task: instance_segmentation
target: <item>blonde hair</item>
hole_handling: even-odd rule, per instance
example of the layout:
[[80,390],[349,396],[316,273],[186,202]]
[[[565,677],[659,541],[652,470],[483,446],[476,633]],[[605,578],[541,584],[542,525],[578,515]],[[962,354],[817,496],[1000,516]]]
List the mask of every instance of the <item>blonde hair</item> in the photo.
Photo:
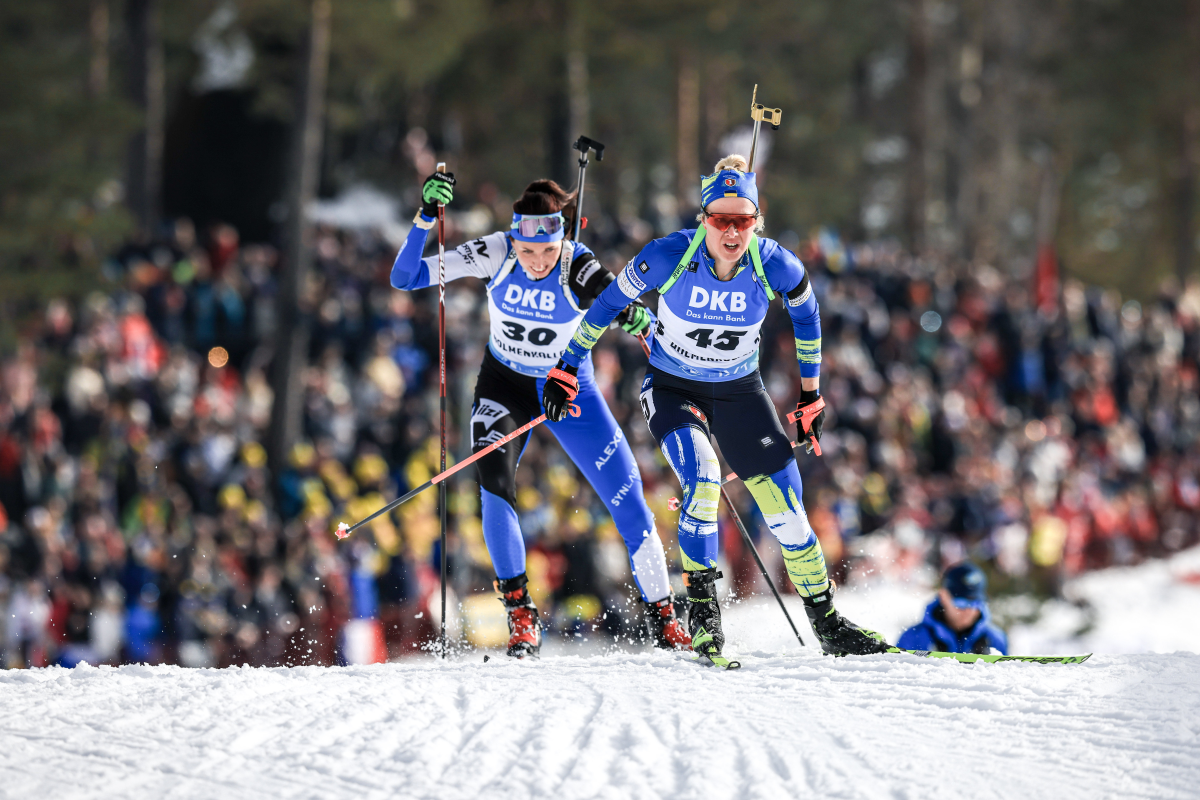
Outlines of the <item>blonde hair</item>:
[[748,172],[748,163],[746,158],[739,154],[731,154],[719,160],[714,167],[714,172],[718,172],[725,169],[731,169],[743,172]]
[[[736,170],[740,172],[747,172],[749,167],[747,159],[743,156],[739,154],[730,154],[720,159],[716,164],[714,168],[714,173],[727,169]],[[765,221],[760,212],[759,217],[753,230],[755,234],[761,234],[765,227]],[[702,223],[706,212],[702,211],[696,218],[697,222]]]

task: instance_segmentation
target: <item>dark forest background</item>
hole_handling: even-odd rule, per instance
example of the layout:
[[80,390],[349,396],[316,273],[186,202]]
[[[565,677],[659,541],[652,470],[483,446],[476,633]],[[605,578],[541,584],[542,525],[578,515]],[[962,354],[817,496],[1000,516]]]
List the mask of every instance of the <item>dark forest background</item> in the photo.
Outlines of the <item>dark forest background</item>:
[[575,182],[570,142],[582,132],[609,145],[603,166],[589,173],[595,223],[602,227],[643,221],[667,230],[695,209],[697,177],[745,133],[751,88],[784,113],[760,177],[775,233],[830,226],[850,241],[894,236],[908,251],[932,258],[989,263],[1010,274],[1029,273],[1041,247],[1052,246],[1065,272],[1139,297],[1155,293],[1165,278],[1188,279],[1197,260],[1197,164],[1200,154],[1200,0],[907,0],[900,2],[765,0],[740,8],[727,2],[479,0],[44,0],[0,7],[0,285],[8,325],[49,295],[87,290],[98,277],[104,257],[126,237],[152,236],[166,221],[186,214],[201,228],[228,221],[246,241],[273,241],[288,255],[289,221],[311,192],[326,198],[364,182],[412,203],[430,158],[446,159],[460,178],[456,207],[496,206],[538,175]]

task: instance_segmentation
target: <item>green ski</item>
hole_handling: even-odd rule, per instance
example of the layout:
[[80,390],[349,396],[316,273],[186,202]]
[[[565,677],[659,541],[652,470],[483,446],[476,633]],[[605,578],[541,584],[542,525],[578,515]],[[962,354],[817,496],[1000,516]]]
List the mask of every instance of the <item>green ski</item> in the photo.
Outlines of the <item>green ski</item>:
[[1030,662],[1042,664],[1051,664],[1055,663],[1070,664],[1082,663],[1088,660],[1092,654],[1087,654],[1076,656],[1013,656],[912,650],[907,650],[894,647],[889,647],[886,653],[904,653],[929,658],[943,658],[955,660],[965,663],[972,663],[980,661],[991,663],[1006,662]]
[[738,669],[741,665],[740,662],[731,660],[718,655],[711,656],[702,654],[696,654],[695,662],[705,666],[713,666],[728,670]]
[[[740,663],[723,657],[719,654],[711,651],[719,651],[719,644],[716,638],[702,626],[694,633],[692,642],[693,652],[690,654],[694,662],[705,666],[714,666],[728,670],[740,668]],[[719,632],[719,608],[718,613],[714,621],[717,623]]]

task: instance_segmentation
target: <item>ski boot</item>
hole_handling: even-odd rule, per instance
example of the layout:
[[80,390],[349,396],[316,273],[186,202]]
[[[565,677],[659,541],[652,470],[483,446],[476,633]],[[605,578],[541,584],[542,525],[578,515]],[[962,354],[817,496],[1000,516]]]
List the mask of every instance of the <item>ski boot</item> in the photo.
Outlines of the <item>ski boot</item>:
[[684,580],[688,593],[688,630],[691,635],[692,648],[704,663],[735,670],[740,664],[722,657],[721,653],[725,639],[722,628],[721,615],[715,584],[723,575],[714,568],[704,570],[684,572]]
[[808,618],[825,654],[831,654],[835,656],[875,654],[887,652],[889,645],[878,632],[861,628],[841,616],[832,604],[832,588],[814,596],[802,598]]
[[528,581],[525,573],[509,579],[497,579],[494,583],[495,590],[500,592],[507,612],[507,619],[510,636],[507,649],[507,655],[515,658],[538,657],[540,653],[541,633],[538,610],[529,595],[526,585]]
[[680,621],[676,618],[673,602],[673,595],[668,597],[656,602],[645,602],[646,616],[646,623],[649,635],[657,648],[671,650],[692,650],[691,638]]

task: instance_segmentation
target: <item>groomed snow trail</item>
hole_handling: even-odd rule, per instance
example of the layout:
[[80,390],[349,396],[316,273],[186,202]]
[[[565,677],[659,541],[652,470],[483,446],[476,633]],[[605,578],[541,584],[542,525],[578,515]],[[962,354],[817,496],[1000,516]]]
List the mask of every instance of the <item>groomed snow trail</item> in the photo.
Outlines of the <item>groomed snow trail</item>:
[[958,664],[899,655],[835,659],[810,652],[748,653],[741,671],[706,670],[666,653],[547,657],[527,664],[474,655],[444,664],[426,658],[366,667],[202,670],[137,666],[0,672],[0,797],[211,798],[476,798],[483,797],[626,798],[927,797],[935,791],[981,797],[1195,798],[1200,777],[1200,655],[1096,656],[1084,665]]

